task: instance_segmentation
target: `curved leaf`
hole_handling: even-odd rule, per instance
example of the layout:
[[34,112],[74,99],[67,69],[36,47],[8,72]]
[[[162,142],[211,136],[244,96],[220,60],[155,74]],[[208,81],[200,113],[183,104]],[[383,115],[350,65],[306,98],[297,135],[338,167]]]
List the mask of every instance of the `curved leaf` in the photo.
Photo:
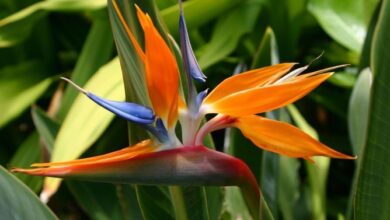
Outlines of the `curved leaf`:
[[372,75],[370,70],[367,68],[361,72],[353,89],[350,100],[349,104],[348,117],[348,125],[350,137],[352,144],[354,154],[359,154],[361,149],[363,148],[366,140],[367,127],[368,123],[370,99],[372,80]]
[[39,62],[35,62],[26,62],[13,66],[5,67],[0,70],[0,108],[2,111],[0,119],[0,127],[4,125],[16,117],[37,100],[46,90],[52,82],[52,78],[47,78],[45,79],[44,71]]
[[388,211],[390,206],[390,190],[388,189],[390,184],[390,167],[386,164],[390,154],[388,146],[390,139],[388,132],[390,129],[390,93],[388,83],[390,80],[390,74],[388,74],[390,67],[389,56],[390,58],[390,46],[389,42],[390,30],[390,0],[383,0],[378,22],[375,31],[372,44],[371,57],[371,66],[374,78],[373,79],[370,104],[370,113],[367,131],[367,137],[364,148],[361,152],[360,159],[357,171],[357,183],[354,207],[354,218],[358,220],[363,219],[369,219],[384,220],[390,218],[390,212]]
[[380,1],[376,0],[365,1],[367,0],[345,0],[341,1],[337,0],[311,0],[309,3],[309,9],[316,18],[320,24],[329,35],[338,42],[349,49],[359,53],[362,48],[366,33],[368,24],[376,5]]
[[92,1],[86,0],[47,0],[38,2],[15,13],[1,20],[0,21],[0,47],[9,47],[19,43],[24,40],[29,36],[35,25],[39,20],[46,16],[48,11],[69,11],[92,10],[101,8],[106,5],[106,0],[96,0]]
[[[203,69],[209,67],[219,61],[226,57],[234,51],[237,46],[239,41],[243,35],[251,32],[254,27],[255,23],[260,11],[261,5],[259,2],[253,1],[248,1],[238,7],[225,16],[221,17],[218,21],[212,35],[211,41],[200,49],[205,52],[200,53],[199,64]],[[203,14],[202,12],[197,14]]]
[[0,166],[0,208],[1,218],[4,219],[14,220],[21,219],[39,219],[44,220],[57,219],[56,217],[47,206],[43,205],[32,191],[31,191],[17,179],[3,168],[4,167]]

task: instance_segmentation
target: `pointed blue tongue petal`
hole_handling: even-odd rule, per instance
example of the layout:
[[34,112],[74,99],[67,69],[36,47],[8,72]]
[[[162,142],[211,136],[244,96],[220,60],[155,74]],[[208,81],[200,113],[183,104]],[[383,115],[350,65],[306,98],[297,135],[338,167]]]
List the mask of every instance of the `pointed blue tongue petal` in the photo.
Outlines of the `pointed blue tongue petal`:
[[126,102],[113,101],[102,98],[91,93],[82,88],[69,79],[63,77],[59,77],[69,83],[96,103],[101,106],[115,114],[127,120],[140,124],[154,124],[155,116],[152,110],[149,108],[138,104]]
[[201,70],[195,56],[190,42],[186,25],[181,4],[181,1],[179,1],[180,7],[179,29],[180,33],[181,50],[183,58],[184,67],[188,77],[190,76],[196,80],[201,82],[205,82],[206,81],[206,77]]
[[125,119],[136,123],[143,124],[152,124],[154,121],[155,117],[152,110],[149,108],[138,104],[126,102],[113,101],[102,98],[93,94],[87,91],[86,95],[92,100],[96,103],[115,114]]

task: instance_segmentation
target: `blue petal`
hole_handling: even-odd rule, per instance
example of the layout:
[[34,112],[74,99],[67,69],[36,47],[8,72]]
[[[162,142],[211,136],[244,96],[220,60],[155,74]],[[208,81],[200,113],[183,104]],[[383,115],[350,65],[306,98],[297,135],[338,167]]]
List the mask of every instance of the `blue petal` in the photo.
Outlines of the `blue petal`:
[[160,139],[164,139],[164,137],[166,141],[169,137],[168,136],[168,132],[164,125],[163,121],[159,118],[156,121],[156,129],[160,137]]
[[187,73],[195,79],[201,82],[205,82],[206,81],[206,77],[201,70],[198,64],[193,51],[192,46],[191,46],[185,21],[181,5],[181,1],[180,4],[180,9],[179,28],[180,32],[181,50],[182,53],[184,66]]
[[95,95],[87,91],[86,95],[92,100],[96,103],[115,114],[125,119],[136,123],[143,124],[152,124],[154,121],[155,117],[152,110],[150,108],[140,105],[134,103],[124,102],[113,101],[102,98]]
[[196,104],[197,111],[198,111],[204,99],[207,95],[208,91],[208,89],[205,90],[199,93],[196,97],[195,106]]

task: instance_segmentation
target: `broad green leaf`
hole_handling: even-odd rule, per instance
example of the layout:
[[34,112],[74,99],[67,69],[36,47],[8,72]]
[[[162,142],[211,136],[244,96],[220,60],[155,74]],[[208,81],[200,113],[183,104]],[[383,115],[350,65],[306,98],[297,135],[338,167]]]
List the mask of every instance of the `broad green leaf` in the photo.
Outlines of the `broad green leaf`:
[[171,219],[175,219],[175,213],[171,201],[171,196],[169,191],[167,187],[145,186],[137,187],[136,189],[138,197],[138,202],[141,208],[142,212],[142,216],[144,220],[162,219],[167,220]]
[[55,138],[58,132],[60,125],[54,121],[41,109],[37,107],[33,107],[31,111],[33,121],[37,130],[40,135],[41,138],[45,145],[45,146],[49,153],[51,153],[54,145]]
[[369,115],[370,97],[371,93],[372,77],[371,71],[367,68],[361,72],[353,89],[350,100],[349,104],[348,119],[348,124],[350,138],[353,148],[354,155],[358,155],[363,147],[366,141],[367,129]]
[[219,216],[220,207],[221,203],[220,199],[220,188],[216,187],[175,187],[170,187],[170,191],[172,200],[176,215],[176,219],[187,219],[191,220],[206,219],[210,220],[214,219],[217,220]]
[[221,187],[214,187],[208,186],[210,187],[203,187],[205,194],[207,206],[208,218],[210,220],[218,220],[220,217],[221,212],[224,199],[224,195]]
[[44,220],[57,219],[56,217],[48,207],[42,204],[33,192],[29,190],[26,186],[15,177],[7,171],[0,165],[0,208],[1,218],[4,219],[14,220],[21,219],[37,219]]
[[251,219],[251,215],[250,214],[243,198],[238,187],[225,187],[225,198],[221,218],[223,220],[245,219]]
[[334,39],[339,43],[351,50],[360,53],[366,35],[367,27],[375,8],[379,1],[377,0],[346,0],[342,1],[336,0],[309,0],[309,10],[316,18],[324,30]]
[[199,64],[203,69],[207,68],[231,54],[236,48],[239,42],[243,35],[250,33],[253,29],[257,18],[259,14],[261,6],[260,2],[252,0],[253,1],[247,1],[235,9],[225,16],[221,17],[218,21],[212,35],[210,42],[205,45],[200,49],[201,51],[199,59]]
[[390,170],[386,163],[390,155],[390,151],[388,150],[389,136],[387,132],[390,130],[390,107],[389,105],[390,101],[389,88],[387,84],[390,79],[388,72],[390,65],[388,59],[390,56],[389,34],[390,18],[390,2],[387,0],[383,0],[378,21],[373,38],[371,54],[371,67],[373,75],[373,80],[370,104],[370,114],[368,124],[367,137],[365,145],[360,154],[357,172],[357,187],[355,193],[354,208],[353,215],[354,219],[371,219],[384,220],[390,218],[390,212],[388,211],[390,206],[390,191],[387,189],[390,184]]
[[[278,174],[278,185],[274,187],[276,187],[277,195],[278,199],[274,199],[278,202],[277,204],[281,212],[282,219],[291,220],[295,219],[296,214],[297,210],[296,208],[300,195],[300,191],[299,187],[300,187],[299,177],[298,173],[300,165],[298,160],[294,158],[290,158],[283,156],[279,156],[279,167],[279,172],[275,173]],[[299,207],[300,209],[303,207]]]
[[86,0],[46,0],[44,1],[40,1],[13,14],[1,20],[0,21],[0,47],[9,47],[19,43],[26,39],[29,36],[37,22],[44,17],[51,11],[62,12],[68,12],[100,9],[106,5],[106,0],[96,0],[92,1]]
[[[29,167],[33,163],[37,162],[41,160],[41,148],[39,142],[39,137],[38,133],[34,132],[18,147],[18,149],[9,162],[10,167]],[[39,177],[33,176],[17,173],[13,174],[27,185],[32,191],[37,192],[41,189],[43,181],[43,177]]]
[[111,184],[103,183],[97,183],[78,181],[64,181],[70,190],[80,206],[84,209],[91,219],[96,220],[107,220],[116,219],[114,220],[127,219],[122,215],[121,208],[117,194],[115,185]]
[[367,29],[367,32],[365,40],[360,58],[359,65],[359,71],[361,71],[365,68],[369,67],[370,65],[370,59],[373,35],[374,35],[376,25],[378,20],[380,8],[381,4],[377,4],[377,5],[374,12],[373,13],[371,20]]
[[[76,159],[96,141],[104,131],[114,117],[114,115],[96,104],[90,100],[83,94],[79,94],[69,111],[59,131],[54,144],[51,161],[63,161]],[[84,88],[88,91],[100,96],[111,100],[124,101],[125,97],[121,75],[119,60],[115,58],[98,70],[98,72],[89,80]],[[59,185],[60,181],[59,179],[55,179],[47,178],[45,184],[45,188],[52,193],[55,192]]]
[[3,67],[0,71],[0,109],[2,110],[2,114],[0,118],[0,128],[16,117],[37,100],[46,90],[52,81],[52,78],[45,78],[45,74],[44,69],[39,62],[30,61],[18,64],[13,66]]
[[[83,86],[88,80],[101,66],[107,62],[112,54],[113,48],[114,47],[113,38],[112,34],[110,30],[110,26],[108,18],[106,11],[99,11],[97,15],[95,15],[92,26],[89,33],[75,67],[71,75],[70,79],[74,82],[81,86]],[[78,93],[79,92],[72,87],[68,86],[65,91],[57,117],[61,120],[64,119]]]
[[142,215],[137,198],[137,195],[135,187],[131,185],[118,185],[117,188],[117,193],[119,201],[121,204],[122,210],[127,220],[135,220],[142,219]]

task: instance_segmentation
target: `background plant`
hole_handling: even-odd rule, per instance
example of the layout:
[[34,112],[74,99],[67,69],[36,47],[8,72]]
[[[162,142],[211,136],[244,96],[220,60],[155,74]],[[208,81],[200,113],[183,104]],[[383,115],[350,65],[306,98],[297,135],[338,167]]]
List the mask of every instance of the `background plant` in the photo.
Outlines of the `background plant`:
[[[390,171],[384,164],[390,152],[386,150],[389,110],[388,80],[389,38],[390,6],[387,0],[356,1],[294,0],[242,0],[191,0],[184,3],[187,22],[193,46],[201,66],[208,78],[207,88],[212,88],[223,79],[231,75],[237,66],[251,68],[287,61],[298,61],[303,64],[308,63],[325,50],[323,57],[312,65],[312,69],[345,63],[352,64],[306,98],[293,105],[271,112],[267,116],[295,124],[335,149],[356,154],[360,158],[355,162],[318,158],[316,167],[299,160],[279,156],[251,146],[236,129],[214,133],[214,146],[244,160],[258,179],[266,200],[275,219],[323,219],[327,218],[388,219],[387,207],[390,202],[390,191],[386,189],[390,178]],[[127,53],[114,46],[113,37],[120,39],[123,35],[117,21],[108,17],[106,1],[67,0],[25,1],[1,0],[0,5],[0,108],[2,112],[0,119],[0,164],[5,167],[20,166],[26,167],[33,162],[47,159],[51,154],[52,160],[64,160],[116,150],[101,147],[110,146],[124,147],[146,135],[77,95],[76,91],[58,81],[58,76],[67,76],[90,91],[113,100],[125,100],[124,86],[129,99],[133,90],[125,72],[123,81],[117,53]],[[47,204],[59,218],[94,219],[183,219],[224,219],[251,218],[238,190],[231,187],[189,187],[184,189],[182,203],[178,204],[173,191],[165,187],[118,185],[70,181],[65,181]],[[43,186],[43,178],[16,174],[18,180],[2,168],[0,174],[0,213],[13,213],[21,217],[34,215],[38,219],[55,218],[53,213],[30,192],[39,193]],[[178,2],[171,0],[135,1],[159,18],[163,29],[168,29],[176,40],[178,36]],[[134,1],[118,1],[124,8],[133,5]],[[57,185],[59,181],[45,180],[45,187]],[[179,205],[184,207],[184,214],[179,212]],[[33,205],[19,206],[20,202]],[[134,21],[129,12],[128,21]]]

